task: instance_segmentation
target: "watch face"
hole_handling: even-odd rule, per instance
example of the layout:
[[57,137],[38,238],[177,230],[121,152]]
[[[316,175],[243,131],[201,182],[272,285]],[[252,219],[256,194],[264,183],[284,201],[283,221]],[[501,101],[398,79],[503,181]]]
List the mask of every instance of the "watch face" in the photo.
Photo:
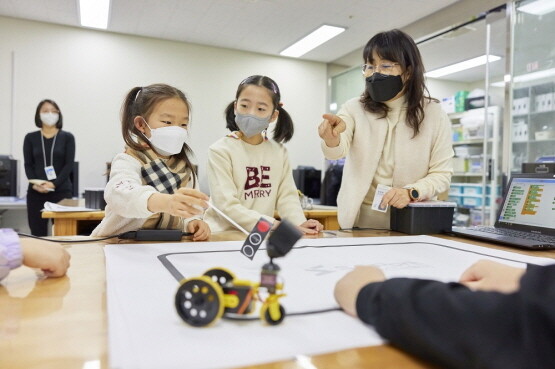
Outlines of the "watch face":
[[417,190],[415,189],[411,189],[411,193],[410,191],[411,196],[413,199],[417,199],[419,196],[419,194]]

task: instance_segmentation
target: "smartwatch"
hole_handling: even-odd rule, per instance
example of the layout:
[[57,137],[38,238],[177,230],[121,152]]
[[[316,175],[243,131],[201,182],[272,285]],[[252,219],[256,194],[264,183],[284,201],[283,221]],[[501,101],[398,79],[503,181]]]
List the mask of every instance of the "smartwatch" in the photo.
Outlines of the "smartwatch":
[[409,196],[413,201],[418,201],[420,196],[420,195],[417,189],[413,187],[404,187],[408,190]]

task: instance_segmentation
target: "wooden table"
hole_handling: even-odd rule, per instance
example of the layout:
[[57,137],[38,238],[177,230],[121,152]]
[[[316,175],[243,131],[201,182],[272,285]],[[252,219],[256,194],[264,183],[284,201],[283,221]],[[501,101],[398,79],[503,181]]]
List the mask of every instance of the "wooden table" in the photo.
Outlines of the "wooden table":
[[[99,224],[105,215],[105,211],[77,212],[56,212],[46,211],[42,213],[42,218],[54,219],[53,236],[66,236],[77,235],[85,229],[89,229],[93,226]],[[309,219],[315,219],[321,222],[326,230],[338,230],[339,226],[337,218],[337,208],[325,207],[321,209],[316,208],[311,210],[304,210],[305,216]]]
[[77,235],[85,229],[89,229],[94,226],[100,223],[100,222],[105,216],[105,211],[94,211],[72,212],[58,212],[44,211],[42,214],[42,218],[54,219],[53,236],[66,236]]
[[[72,257],[67,277],[52,279],[38,279],[34,270],[24,267],[14,270],[0,285],[0,368],[19,369],[39,368],[44,369],[108,369],[108,342],[105,269],[103,249],[104,243],[97,242],[90,244],[70,244],[66,246]],[[435,368],[428,364],[387,345],[344,350],[339,352],[310,356],[250,367],[249,369],[363,368],[390,369],[396,368],[411,369]],[[479,245],[536,256],[555,258],[555,251],[541,251],[531,252],[491,245],[481,242],[470,242]],[[400,235],[398,233],[385,231],[366,231],[356,233],[338,232],[339,237]],[[245,239],[240,232],[223,232],[212,236],[213,241]]]

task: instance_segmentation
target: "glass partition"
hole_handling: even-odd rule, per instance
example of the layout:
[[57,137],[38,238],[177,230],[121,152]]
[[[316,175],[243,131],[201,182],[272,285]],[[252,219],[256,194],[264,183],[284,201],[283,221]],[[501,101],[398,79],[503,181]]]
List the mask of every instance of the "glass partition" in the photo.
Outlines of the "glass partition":
[[513,34],[513,51],[511,87],[512,96],[511,119],[511,157],[509,161],[510,171],[517,172],[534,170],[535,165],[528,165],[526,169],[524,163],[551,162],[555,161],[555,14],[555,0],[527,0],[515,2],[514,11]]

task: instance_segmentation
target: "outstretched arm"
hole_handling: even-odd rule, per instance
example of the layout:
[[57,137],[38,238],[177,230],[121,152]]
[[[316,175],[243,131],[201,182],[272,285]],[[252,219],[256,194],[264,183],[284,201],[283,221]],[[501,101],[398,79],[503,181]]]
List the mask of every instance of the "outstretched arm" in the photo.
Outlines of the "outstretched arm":
[[435,281],[399,278],[365,285],[357,295],[355,311],[361,320],[374,326],[377,332],[396,346],[412,354],[446,367],[455,368],[485,367],[492,368],[527,367],[543,367],[555,364],[555,354],[552,349],[555,345],[555,312],[552,307],[555,303],[555,285],[544,281],[555,279],[555,266],[545,267],[531,267],[520,282],[520,289],[512,294],[478,291],[474,292],[460,283],[444,283]]

